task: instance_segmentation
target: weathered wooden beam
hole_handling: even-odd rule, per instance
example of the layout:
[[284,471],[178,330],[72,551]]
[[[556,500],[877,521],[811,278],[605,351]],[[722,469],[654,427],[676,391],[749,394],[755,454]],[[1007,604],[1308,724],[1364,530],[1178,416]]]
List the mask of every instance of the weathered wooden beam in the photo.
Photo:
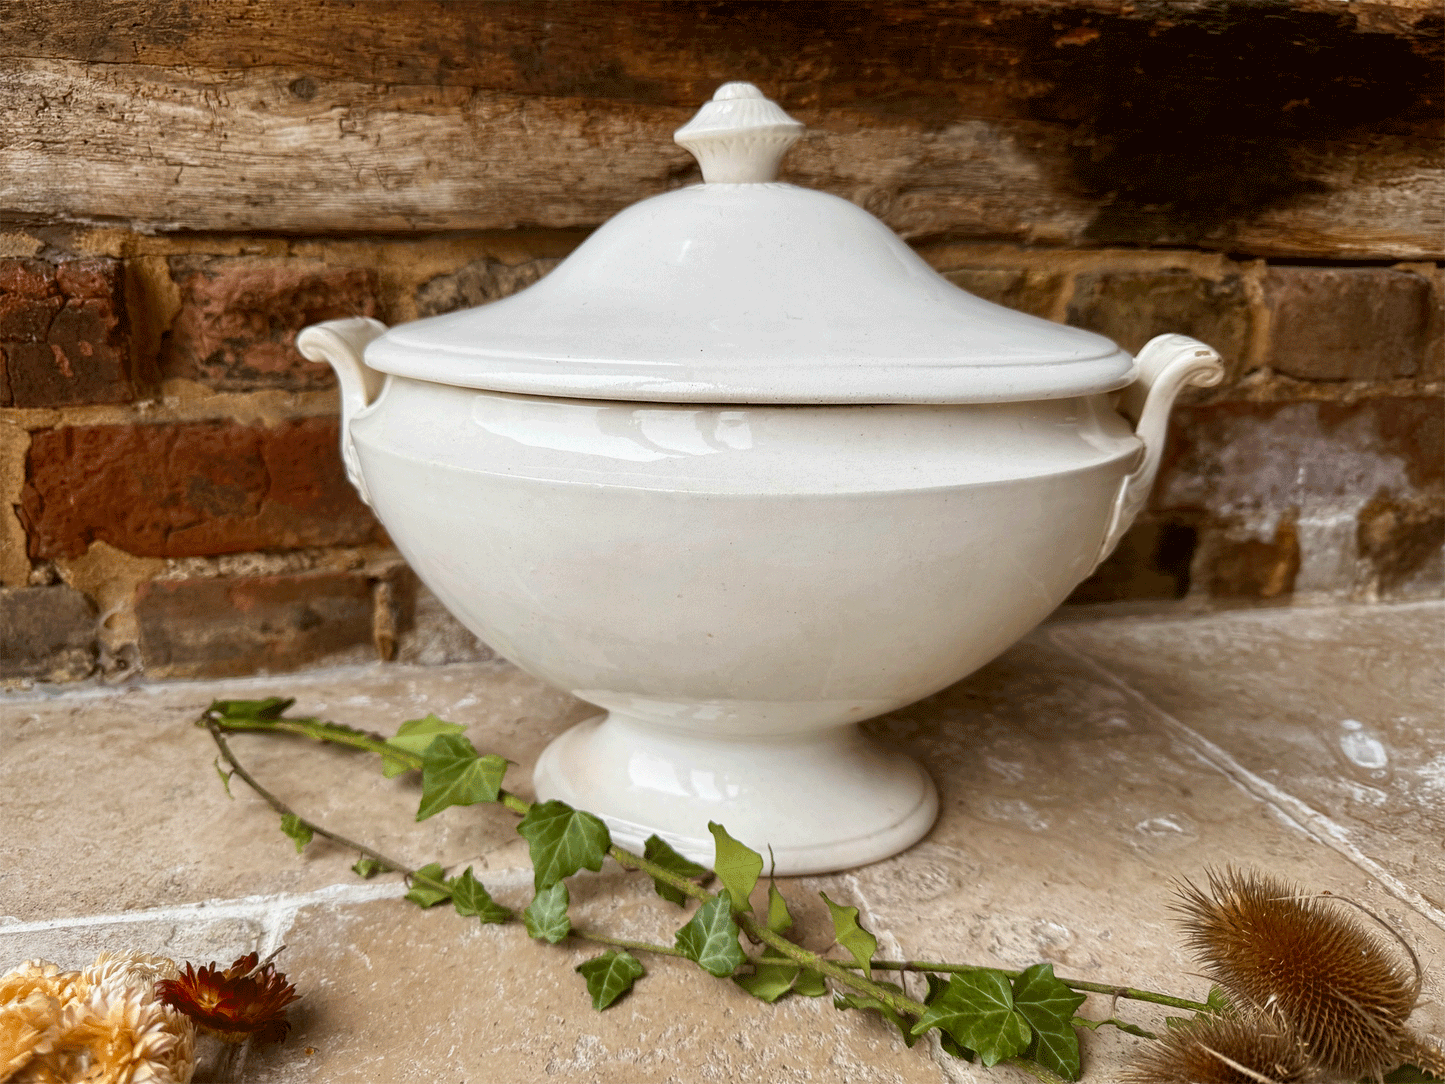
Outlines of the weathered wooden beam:
[[8,223],[118,221],[146,230],[353,232],[593,226],[637,198],[697,179],[694,166],[669,135],[724,78],[753,78],[814,130],[786,160],[787,178],[858,200],[909,237],[982,238],[1065,244],[1185,244],[1264,255],[1374,259],[1440,258],[1445,245],[1445,166],[1441,166],[1439,21],[1429,2],[1321,3],[936,2],[853,3],[283,3],[216,0],[201,4],[35,0],[0,6],[0,214]]

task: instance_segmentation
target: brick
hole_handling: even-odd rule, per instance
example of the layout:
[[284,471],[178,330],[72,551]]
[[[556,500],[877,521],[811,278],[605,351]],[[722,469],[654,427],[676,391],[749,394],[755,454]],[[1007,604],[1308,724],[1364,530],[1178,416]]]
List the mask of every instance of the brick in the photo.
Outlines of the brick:
[[1358,507],[1383,489],[1406,500],[1445,490],[1445,403],[1429,397],[1383,397],[1348,403],[1306,401],[1263,403],[1231,402],[1177,407],[1150,507],[1157,511],[1197,510],[1224,517],[1258,513],[1277,514],[1294,507],[1307,514],[1311,507]]
[[471,262],[456,271],[429,280],[416,289],[415,299],[419,316],[430,316],[476,306],[511,295],[541,279],[561,261],[555,258],[538,258],[511,265],[489,258]]
[[55,266],[36,260],[0,260],[0,356],[5,372],[3,406],[40,407],[129,402],[140,392],[132,370],[130,334],[122,286],[121,262],[103,257],[63,261]]
[[88,676],[95,670],[97,656],[97,617],[84,595],[64,585],[0,588],[0,680],[74,681]]
[[1445,381],[1445,268],[1436,267],[1430,277],[1429,321],[1426,332],[1426,346],[1418,379],[1429,381]]
[[949,270],[944,275],[950,282],[988,301],[1037,316],[1047,318],[1052,314],[1054,304],[1062,289],[1064,280],[1061,274],[1027,269],[966,267]]
[[1217,349],[1226,367],[1226,385],[1242,375],[1251,319],[1243,283],[1238,275],[1228,275],[1216,281],[1179,268],[1153,271],[1112,271],[1082,273],[1076,276],[1074,292],[1068,308],[1068,323],[1106,335],[1131,353],[1136,353],[1154,336],[1170,332],[1190,335]]
[[105,258],[84,258],[64,261],[57,265],[55,275],[58,286],[68,298],[109,298],[113,296],[118,284],[119,265],[117,261]]
[[1398,501],[1388,493],[1382,492],[1363,506],[1357,516],[1356,543],[1358,557],[1368,566],[1378,594],[1390,595],[1411,584],[1422,582],[1437,587],[1445,577],[1445,515],[1438,501]]
[[1191,580],[1191,567],[1198,541],[1198,532],[1192,516],[1159,517],[1145,514],[1126,533],[1114,551],[1089,578],[1079,585],[1066,601],[1073,604],[1082,604],[1151,599],[1181,599],[1189,593]]
[[1302,560],[1295,513],[1291,511],[1281,516],[1271,538],[1222,539],[1216,543],[1210,560],[1208,592],[1214,598],[1269,600],[1292,595]]
[[346,480],[338,451],[338,422],[334,417],[293,420],[271,428],[227,422],[66,427],[32,433],[20,510],[33,558],[78,557],[96,539],[136,556],[175,557],[364,543],[382,537],[379,526]]
[[1378,381],[1417,376],[1425,365],[1430,321],[1430,283],[1425,277],[1408,272],[1375,268],[1270,267],[1265,279],[1265,296],[1271,315],[1268,363],[1275,372],[1298,379],[1322,381]]
[[375,272],[369,269],[339,268],[281,260],[246,258],[174,258],[170,270],[180,290],[180,308],[162,345],[161,366],[163,376],[196,380],[218,390],[237,391],[270,388],[298,391],[333,387],[334,377],[329,365],[304,360],[294,347],[295,334],[308,325],[327,319],[376,315],[378,286]]
[[0,293],[36,298],[50,296],[57,292],[54,267],[42,260],[30,258],[0,258]]
[[154,581],[140,587],[136,601],[142,665],[148,676],[169,678],[228,677],[261,672],[284,672],[325,661],[358,661],[372,657],[373,622],[371,581],[361,573],[318,572],[287,575]]
[[55,315],[66,302],[58,293],[49,296],[36,298],[13,294],[0,293],[0,342],[7,346],[16,343],[38,343],[44,341]]

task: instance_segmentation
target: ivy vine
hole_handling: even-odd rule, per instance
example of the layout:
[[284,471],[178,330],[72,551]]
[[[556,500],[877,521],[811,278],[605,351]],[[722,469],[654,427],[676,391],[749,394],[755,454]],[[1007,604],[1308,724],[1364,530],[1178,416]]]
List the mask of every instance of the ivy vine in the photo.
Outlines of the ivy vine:
[[[502,756],[478,753],[460,726],[432,715],[403,723],[391,738],[316,718],[286,716],[295,700],[277,697],[263,700],[216,700],[196,722],[212,735],[220,753],[215,767],[230,794],[230,778],[239,777],[280,815],[280,828],[300,852],[318,835],[360,855],[352,870],[362,878],[395,871],[408,881],[405,899],[424,909],[450,903],[458,915],[485,923],[520,922],[529,937],[554,944],[573,938],[605,946],[605,951],[577,967],[595,1010],[604,1011],[624,997],[647,972],[636,954],[682,958],[768,1004],[790,996],[820,997],[832,993],[835,1008],[875,1013],[896,1029],[909,1047],[932,1032],[947,1055],[991,1066],[1010,1063],[1047,1082],[1080,1080],[1082,1070],[1079,1031],[1111,1027],[1151,1040],[1155,1034],[1116,1016],[1094,1019],[1077,1015],[1089,992],[1163,1005],[1192,1014],[1168,1020],[1171,1028],[1232,1012],[1218,987],[1206,1003],[1132,987],[1060,978],[1046,961],[1017,971],[941,961],[877,959],[877,939],[860,922],[859,910],[820,894],[834,925],[834,946],[817,954],[785,936],[794,924],[788,903],[770,875],[764,909],[749,905],[765,865],[762,855],[731,836],[721,824],[708,824],[716,846],[712,869],[691,862],[654,834],[639,855],[617,846],[602,819],[557,800],[529,803],[502,787],[508,763]],[[520,818],[516,830],[528,843],[533,875],[533,898],[519,916],[494,901],[471,867],[452,877],[436,862],[413,868],[296,813],[258,782],[236,759],[226,735],[240,732],[292,735],[344,746],[376,755],[385,777],[421,773],[418,822],[454,806],[496,803]],[[608,858],[622,868],[647,875],[661,898],[692,911],[666,944],[618,938],[572,924],[567,879],[584,870],[600,871]],[[878,973],[921,973],[928,990],[921,1001]],[[1425,1081],[1439,1079],[1408,1067],[1388,1079]]]

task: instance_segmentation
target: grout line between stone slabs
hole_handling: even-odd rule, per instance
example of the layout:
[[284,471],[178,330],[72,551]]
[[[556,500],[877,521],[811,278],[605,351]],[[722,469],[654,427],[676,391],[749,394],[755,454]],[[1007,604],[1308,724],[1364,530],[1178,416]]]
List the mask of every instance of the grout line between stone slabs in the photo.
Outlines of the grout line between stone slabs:
[[[285,893],[224,899],[104,914],[80,915],[48,920],[8,921],[0,916],[0,934],[48,932],[63,929],[106,926],[140,922],[251,919],[261,924],[266,952],[272,952],[298,912],[305,907],[330,904],[354,904],[401,897],[408,891],[405,883],[400,880],[378,884],[335,884],[306,893]],[[531,880],[531,870],[519,868],[514,870],[489,871],[487,878],[489,884],[510,888]]]
[[115,684],[79,683],[75,686],[41,684],[13,690],[0,690],[0,707],[18,708],[33,705],[50,705],[67,701],[87,701],[130,695],[160,695],[190,689],[223,688],[227,690],[274,692],[278,686],[300,688],[347,679],[356,680],[358,688],[372,680],[397,677],[419,677],[461,672],[468,669],[513,670],[513,665],[504,658],[466,660],[440,664],[367,662],[311,669],[287,673],[252,675],[234,678],[205,678],[123,682]]
[[1345,828],[1305,802],[1246,768],[1224,749],[1171,715],[1081,649],[1068,642],[1067,634],[1062,629],[1049,632],[1048,637],[1053,645],[1118,688],[1161,722],[1169,732],[1247,793],[1274,808],[1313,839],[1335,851],[1379,882],[1388,892],[1407,904],[1440,929],[1445,930],[1445,913],[1370,857],[1353,842]]
[[117,925],[139,922],[214,920],[245,918],[258,920],[268,927],[271,919],[304,906],[332,902],[349,903],[364,902],[404,895],[406,887],[398,882],[374,885],[356,885],[336,884],[308,893],[242,897],[102,914],[70,916],[56,919],[28,921],[10,921],[0,918],[0,934],[44,932],[78,927]]

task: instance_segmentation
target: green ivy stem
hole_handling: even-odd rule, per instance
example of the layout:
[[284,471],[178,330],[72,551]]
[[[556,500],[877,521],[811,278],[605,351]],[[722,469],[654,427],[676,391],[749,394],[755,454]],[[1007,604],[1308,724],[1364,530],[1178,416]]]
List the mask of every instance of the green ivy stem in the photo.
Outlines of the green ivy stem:
[[[752,941],[764,943],[798,965],[818,972],[842,985],[873,997],[898,1012],[920,1017],[928,1010],[924,1004],[847,970],[832,961],[799,946],[759,924],[750,913],[734,910],[734,919]],[[608,855],[625,868],[635,869],[672,886],[690,897],[705,903],[716,898],[716,894],[703,889],[693,881],[614,844],[608,850]]]
[[316,719],[235,719],[223,717],[209,711],[202,716],[203,721],[219,723],[225,730],[239,732],[282,732],[343,745],[378,753],[385,752],[403,759],[414,759],[417,769],[421,766],[421,757],[390,748],[382,736],[326,723]]
[[624,949],[676,957],[691,960],[686,953],[675,947],[648,942],[610,937],[593,931],[573,926],[570,931],[571,935],[587,941]]
[[[1215,1009],[1207,1004],[1146,990],[1056,977],[1065,986],[1077,991],[1110,995],[1115,997],[1147,1002],[1196,1012],[1213,1013]],[[916,960],[901,961],[874,960],[869,963],[873,970],[948,974],[957,973],[963,974],[980,971],[995,971],[1012,979],[1022,976],[1023,971],[987,967],[982,965],[954,964],[936,961]],[[860,966],[855,961],[839,962],[842,967],[855,969]]]
[[822,957],[799,946],[758,923],[750,913],[734,913],[742,930],[754,941],[761,941],[801,966],[817,971],[841,984],[867,994],[888,1006],[896,1012],[920,1018],[928,1011],[925,1004],[851,972],[845,964]]
[[[422,769],[422,757],[394,747],[381,738],[314,719],[237,720],[223,719],[209,712],[202,718],[215,737],[220,728],[250,731],[278,731],[341,744],[383,755],[416,770]],[[752,940],[763,942],[797,964],[815,970],[845,986],[873,997],[901,1013],[920,1017],[927,1009],[922,1003],[848,971],[837,964],[800,947],[760,925],[750,915],[734,912],[739,924]],[[613,843],[606,852],[621,866],[641,871],[704,903],[715,896],[695,883]],[[315,833],[359,850],[391,868],[393,864],[370,849],[322,830],[298,817]],[[507,790],[501,789],[497,801],[516,814],[525,816],[532,806]],[[268,800],[282,815],[297,815],[271,796]],[[242,774],[242,778],[255,788],[254,781]],[[427,884],[429,879],[416,877]]]
[[[283,732],[348,746],[381,755],[419,771],[423,766],[422,757],[390,745],[384,738],[311,718],[238,720],[226,719],[208,711],[203,719],[237,773],[283,815],[292,815],[317,834],[365,854],[390,868],[435,887],[446,887],[402,868],[373,850],[303,820],[240,769],[226,747],[219,730]],[[928,1007],[852,972],[860,969],[858,963],[829,960],[797,945],[759,924],[749,913],[734,912],[739,925],[752,941],[764,943],[798,965],[814,970],[847,987],[868,994],[898,1012],[921,1017]],[[716,896],[692,881],[613,843],[606,853],[621,866],[645,873],[704,903]],[[1060,979],[1069,988],[1164,1005],[1194,1011],[1210,1011],[1209,1005],[1135,988]],[[932,961],[873,961],[871,967],[878,970],[955,973],[997,969]],[[503,788],[496,800],[514,813],[525,817],[532,805]],[[671,955],[683,955],[670,947],[637,943],[637,949]],[[1022,972],[1005,970],[1001,973],[1013,978]]]
[[[347,838],[301,816],[263,786],[241,765],[232,752],[222,732],[222,727],[214,718],[206,717],[204,722],[230,768],[237,775],[274,810],[282,816],[290,816],[314,834],[330,840],[348,849],[354,850],[378,862],[384,869],[400,873],[413,882],[418,882],[440,890],[449,891],[447,884],[422,874],[364,844]],[[236,729],[271,729],[269,728],[239,727]]]

